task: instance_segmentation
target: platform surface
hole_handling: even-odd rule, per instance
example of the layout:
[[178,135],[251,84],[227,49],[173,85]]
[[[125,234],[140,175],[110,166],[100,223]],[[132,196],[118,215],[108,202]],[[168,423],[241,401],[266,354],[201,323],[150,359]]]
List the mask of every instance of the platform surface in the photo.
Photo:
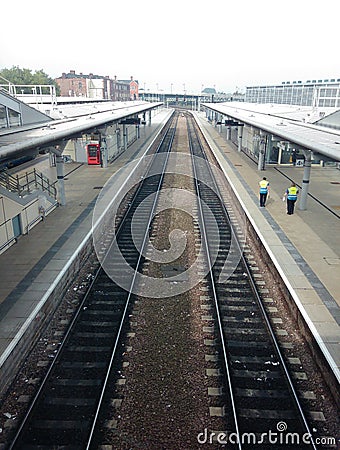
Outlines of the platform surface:
[[[28,319],[38,307],[40,301],[74,252],[90,230],[92,225],[92,213],[97,197],[105,183],[113,174],[127,163],[141,156],[146,150],[171,111],[167,109],[162,109],[151,118],[151,124],[140,127],[140,138],[130,146],[106,168],[84,164],[74,163],[64,165],[66,205],[58,207],[47,216],[44,221],[37,224],[28,234],[20,236],[17,243],[12,246],[0,256],[0,367],[15,342]],[[56,167],[50,167],[48,158],[42,158],[35,167],[38,171],[42,172],[52,180],[56,180]]]

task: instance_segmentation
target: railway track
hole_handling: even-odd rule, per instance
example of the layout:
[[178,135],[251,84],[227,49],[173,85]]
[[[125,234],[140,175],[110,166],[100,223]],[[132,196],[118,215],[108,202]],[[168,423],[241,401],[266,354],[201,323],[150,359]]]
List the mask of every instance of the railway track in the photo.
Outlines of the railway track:
[[[197,239],[204,250],[205,257],[199,254],[200,264],[208,264],[207,275],[200,280],[204,290],[201,307],[205,313],[202,337],[207,344],[206,360],[216,374],[219,382],[209,391],[216,403],[208,403],[221,418],[223,425],[218,435],[208,436],[216,445],[216,437],[228,448],[251,448],[272,449],[289,448],[284,440],[288,431],[292,439],[308,435],[310,431],[291,378],[250,271],[243,256],[242,234],[231,220],[232,212],[227,210],[228,199],[223,199],[223,181],[216,182],[216,172],[206,158],[198,131],[189,113],[187,120],[189,141],[195,185],[193,193],[197,200],[197,216],[194,220],[199,223]],[[114,241],[114,245],[105,250],[105,266],[110,276],[103,270],[99,270],[65,338],[51,367],[9,449],[67,448],[68,450],[98,448],[102,442],[102,426],[108,412],[102,412],[102,406],[108,403],[106,390],[116,382],[123,357],[122,337],[131,329],[130,318],[134,309],[137,276],[148,263],[146,246],[156,222],[158,196],[164,182],[164,175],[175,136],[177,116],[176,114],[158,149],[164,156],[155,162],[156,168],[150,164],[149,175],[140,181],[124,212],[124,216],[114,229],[106,228],[102,243]],[[185,264],[175,265],[177,279],[185,286],[187,268]],[[133,270],[125,276],[115,252],[119,253]],[[307,438],[307,443],[300,444],[297,448],[316,449],[312,440]],[[161,278],[171,277],[175,274],[162,269]],[[148,448],[136,443],[130,448]],[[282,439],[273,445],[274,435]],[[112,280],[118,278],[125,280],[118,284]]]
[[[81,305],[60,347],[55,359],[9,449],[38,448],[52,448],[82,449],[90,447],[104,395],[106,386],[110,376],[113,363],[119,349],[118,344],[130,304],[132,286],[135,281],[134,277],[124,281],[131,286],[127,291],[114,282],[103,269],[99,269],[84,300]],[[131,223],[136,209],[148,197],[159,192],[166,163],[166,156],[161,173],[141,182],[117,230],[115,242],[124,258],[135,271],[139,270],[143,259],[141,252],[136,249],[131,234]],[[134,231],[143,235],[148,232],[154,206],[157,202],[157,195],[152,202],[144,202],[144,212],[147,221],[140,223],[140,228]],[[170,151],[174,135],[176,118],[172,122],[157,151],[166,154]],[[115,250],[106,249],[110,267],[113,271],[122,269],[115,267]],[[106,239],[110,240],[110,236],[106,234]]]
[[[231,249],[231,236],[235,231],[231,223],[227,209],[217,193],[219,189],[215,182],[208,161],[206,165],[194,164],[195,179],[202,179],[203,175],[199,171],[211,172],[210,184],[214,186],[214,190],[202,183],[196,183],[197,197],[213,208],[215,220],[218,224],[220,239],[218,245],[218,253],[214,262],[208,255],[209,273],[209,297],[204,308],[212,312],[207,322],[214,326],[217,332],[216,345],[219,349],[220,359],[223,363],[226,383],[227,397],[226,404],[221,407],[229,419],[228,433],[238,434],[238,448],[251,448],[263,437],[261,448],[270,448],[272,444],[267,441],[269,430],[275,433],[286,431],[301,436],[311,436],[311,432],[294,388],[294,383],[285,364],[280,348],[249,268],[240,246],[238,256],[236,247]],[[192,120],[188,119],[191,153],[196,156],[206,159],[198,134]],[[211,254],[212,249],[215,253],[216,237],[209,230],[209,224],[201,213],[200,221],[204,224],[202,228],[207,254]],[[236,253],[232,259],[233,263],[238,259],[238,264],[231,268],[227,268],[227,276],[221,276],[226,267],[230,251]],[[311,438],[306,445],[300,444],[299,448],[316,448]],[[282,442],[284,448],[288,443]],[[230,425],[230,417],[234,418]],[[275,448],[281,447],[276,444]]]

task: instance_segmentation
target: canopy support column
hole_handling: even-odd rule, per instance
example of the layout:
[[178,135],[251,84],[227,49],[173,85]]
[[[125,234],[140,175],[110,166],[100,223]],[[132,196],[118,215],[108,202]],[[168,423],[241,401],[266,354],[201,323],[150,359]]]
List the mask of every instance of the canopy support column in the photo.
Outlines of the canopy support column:
[[299,204],[298,205],[299,210],[306,210],[307,208],[307,200],[309,188],[310,175],[311,169],[311,158],[312,152],[308,150],[303,150],[304,155],[305,157],[304,166],[304,170],[302,183],[302,187]]

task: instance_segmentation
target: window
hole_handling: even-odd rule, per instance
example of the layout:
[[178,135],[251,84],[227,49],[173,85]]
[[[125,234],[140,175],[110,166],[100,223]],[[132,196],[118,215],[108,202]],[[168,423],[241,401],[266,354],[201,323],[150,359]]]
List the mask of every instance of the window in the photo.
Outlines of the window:
[[2,128],[6,128],[8,127],[6,115],[6,110],[4,106],[2,105],[0,105],[0,129]]
[[19,126],[21,125],[21,121],[20,114],[17,112],[11,109],[8,109],[9,121],[9,126],[11,127],[15,126]]

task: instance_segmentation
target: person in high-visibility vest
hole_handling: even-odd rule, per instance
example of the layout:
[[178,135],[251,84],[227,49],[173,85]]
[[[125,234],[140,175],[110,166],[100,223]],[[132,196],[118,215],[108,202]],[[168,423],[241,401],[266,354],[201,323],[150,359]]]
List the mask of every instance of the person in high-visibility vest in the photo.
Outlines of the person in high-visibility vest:
[[294,182],[292,182],[291,185],[285,192],[283,199],[286,197],[287,201],[287,214],[292,215],[294,212],[294,208],[297,197],[299,191]]
[[267,177],[263,177],[263,179],[259,182],[260,190],[259,192],[260,196],[260,207],[265,207],[265,202],[266,204],[267,197],[269,190],[269,183],[266,178]]

